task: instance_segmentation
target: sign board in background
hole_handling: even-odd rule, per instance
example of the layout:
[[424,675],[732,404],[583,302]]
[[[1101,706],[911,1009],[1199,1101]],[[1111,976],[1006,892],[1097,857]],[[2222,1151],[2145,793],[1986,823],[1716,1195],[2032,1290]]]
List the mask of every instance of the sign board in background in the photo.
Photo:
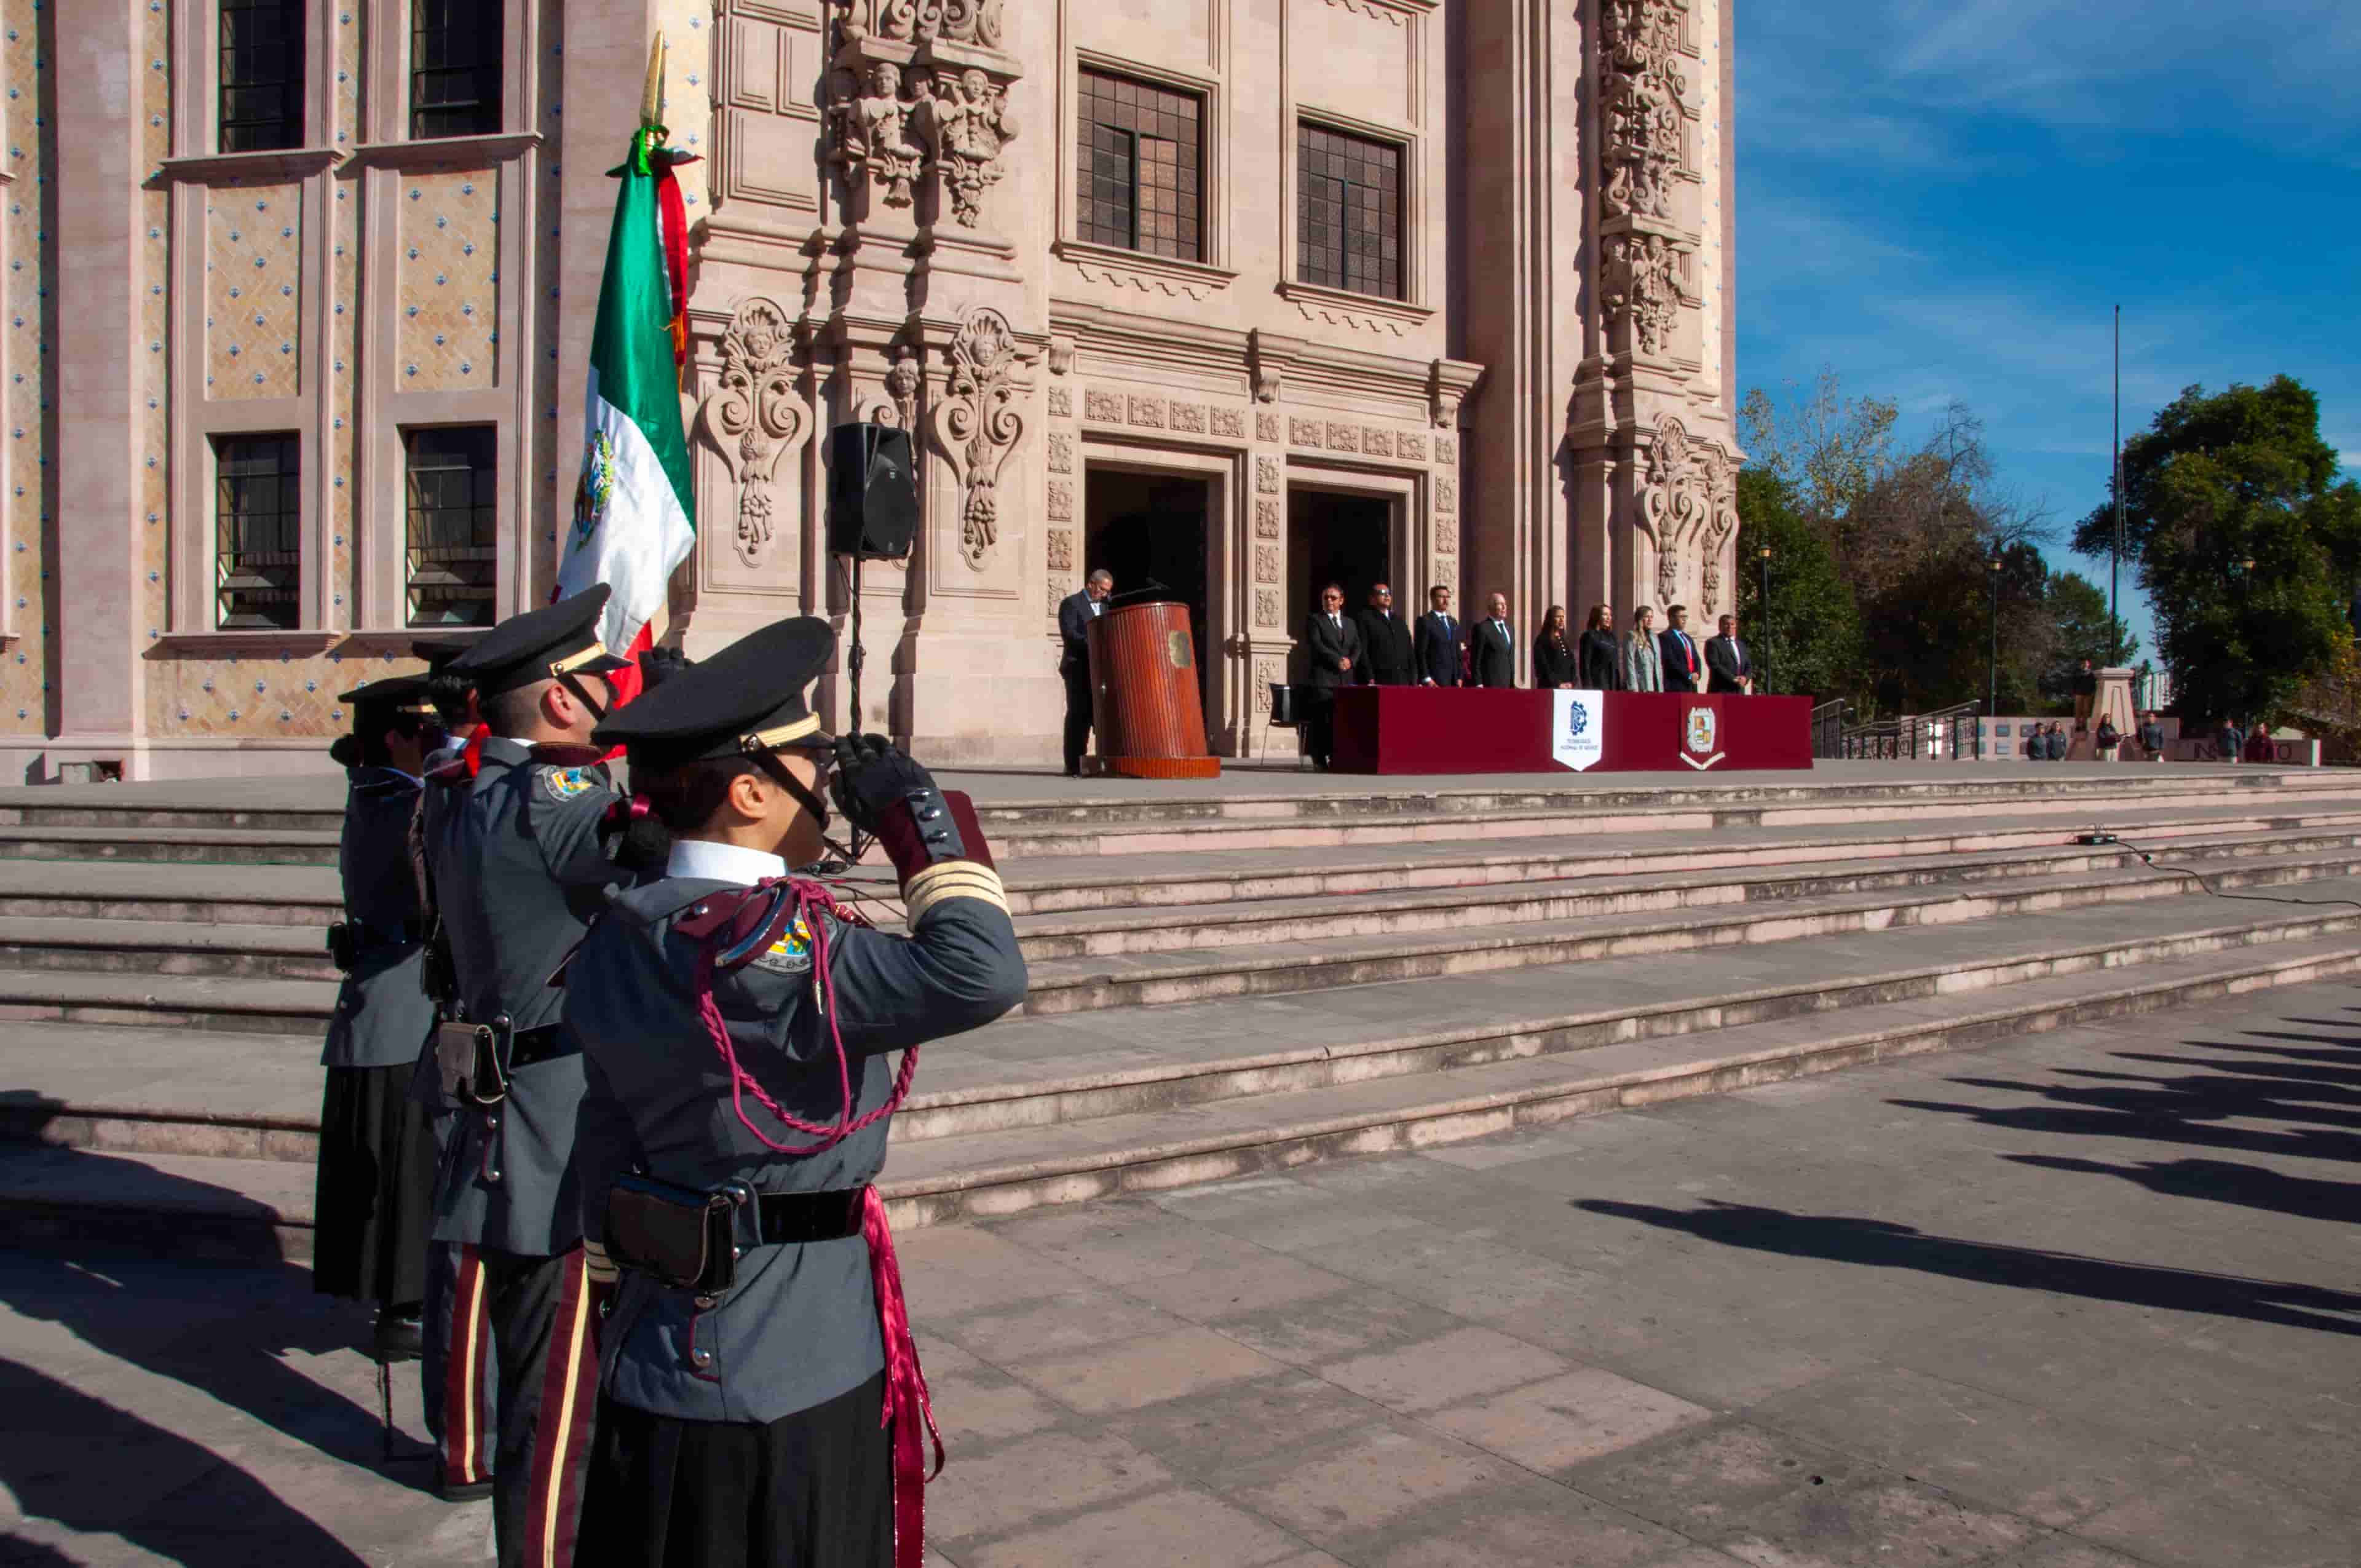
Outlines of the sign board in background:
[[1607,709],[1603,691],[1553,690],[1552,720],[1552,756],[1557,765],[1576,771],[1587,770],[1604,757]]

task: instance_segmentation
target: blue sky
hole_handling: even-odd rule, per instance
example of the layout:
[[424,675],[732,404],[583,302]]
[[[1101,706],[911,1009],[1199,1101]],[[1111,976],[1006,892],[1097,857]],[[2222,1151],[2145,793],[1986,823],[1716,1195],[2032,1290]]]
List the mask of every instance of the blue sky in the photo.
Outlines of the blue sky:
[[[2323,434],[2361,470],[2361,0],[2159,0],[2071,5],[2042,0],[1737,0],[1739,375],[1741,389],[1806,380],[1832,366],[1850,392],[1894,399],[1913,436],[1954,396],[1983,418],[2003,485],[2051,510],[2061,532],[2103,498],[2109,460],[2111,309],[2124,305],[2124,429],[2129,435],[2183,389],[2294,375],[2321,396]],[[2151,622],[2125,572],[2124,613],[2152,652]],[[2051,561],[2107,584],[2107,561],[2076,557],[2059,543]]]

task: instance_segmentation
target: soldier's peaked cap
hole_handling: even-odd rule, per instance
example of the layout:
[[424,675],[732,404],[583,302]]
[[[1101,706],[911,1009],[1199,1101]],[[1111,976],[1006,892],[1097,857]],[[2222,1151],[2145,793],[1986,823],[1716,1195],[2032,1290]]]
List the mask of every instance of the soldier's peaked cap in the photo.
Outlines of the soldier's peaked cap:
[[833,742],[806,702],[805,689],[826,667],[835,650],[836,633],[824,620],[804,617],[781,621],[757,630],[701,662],[686,665],[612,714],[594,732],[597,744],[626,746],[635,765],[669,768],[694,762],[752,755],[788,747],[821,747]]
[[475,640],[434,639],[414,639],[411,645],[411,655],[427,663],[430,674],[439,674],[461,656],[473,645]]
[[433,714],[434,710],[428,696],[426,678],[421,675],[410,674],[381,679],[341,694],[339,700],[351,705],[386,708],[400,713]]
[[448,673],[471,678],[480,695],[489,696],[568,674],[602,675],[628,667],[627,661],[611,655],[599,640],[598,626],[610,592],[603,583],[553,605],[508,618],[446,666]]

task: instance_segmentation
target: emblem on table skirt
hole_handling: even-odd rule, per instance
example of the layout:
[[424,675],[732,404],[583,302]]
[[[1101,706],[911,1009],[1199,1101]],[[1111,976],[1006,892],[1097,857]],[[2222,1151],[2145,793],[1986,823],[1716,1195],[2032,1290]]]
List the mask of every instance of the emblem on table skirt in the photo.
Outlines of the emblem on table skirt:
[[1553,694],[1551,754],[1556,765],[1581,772],[1598,764],[1603,759],[1606,710],[1604,694],[1599,691],[1554,690]]
[[1709,768],[1721,760],[1724,753],[1715,751],[1718,728],[1718,715],[1714,708],[1708,707],[1696,707],[1686,709],[1682,735],[1682,762],[1695,769]]

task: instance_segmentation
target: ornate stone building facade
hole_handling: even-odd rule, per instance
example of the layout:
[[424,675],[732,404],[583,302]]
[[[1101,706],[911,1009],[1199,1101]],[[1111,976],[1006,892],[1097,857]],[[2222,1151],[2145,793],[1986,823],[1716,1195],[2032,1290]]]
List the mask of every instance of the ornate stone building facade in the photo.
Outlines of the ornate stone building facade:
[[1093,565],[1162,582],[1193,607],[1214,750],[1234,756],[1289,747],[1263,720],[1320,583],[1389,581],[1405,610],[1448,585],[1467,609],[1500,590],[1524,630],[1548,603],[1724,607],[1734,598],[1729,0],[108,0],[0,1],[6,86],[6,544],[0,729],[12,779],[119,772],[132,778],[323,767],[342,688],[398,668],[414,634],[477,624],[544,598],[576,472],[588,334],[618,159],[632,126],[650,38],[669,42],[667,112],[692,222],[690,422],[700,543],[674,583],[672,622],[693,653],[798,611],[849,621],[851,581],[823,543],[828,428],[854,418],[900,423],[917,438],[925,520],[910,561],[864,568],[865,724],[911,737],[934,760],[1041,762],[1058,751],[1055,606]]

